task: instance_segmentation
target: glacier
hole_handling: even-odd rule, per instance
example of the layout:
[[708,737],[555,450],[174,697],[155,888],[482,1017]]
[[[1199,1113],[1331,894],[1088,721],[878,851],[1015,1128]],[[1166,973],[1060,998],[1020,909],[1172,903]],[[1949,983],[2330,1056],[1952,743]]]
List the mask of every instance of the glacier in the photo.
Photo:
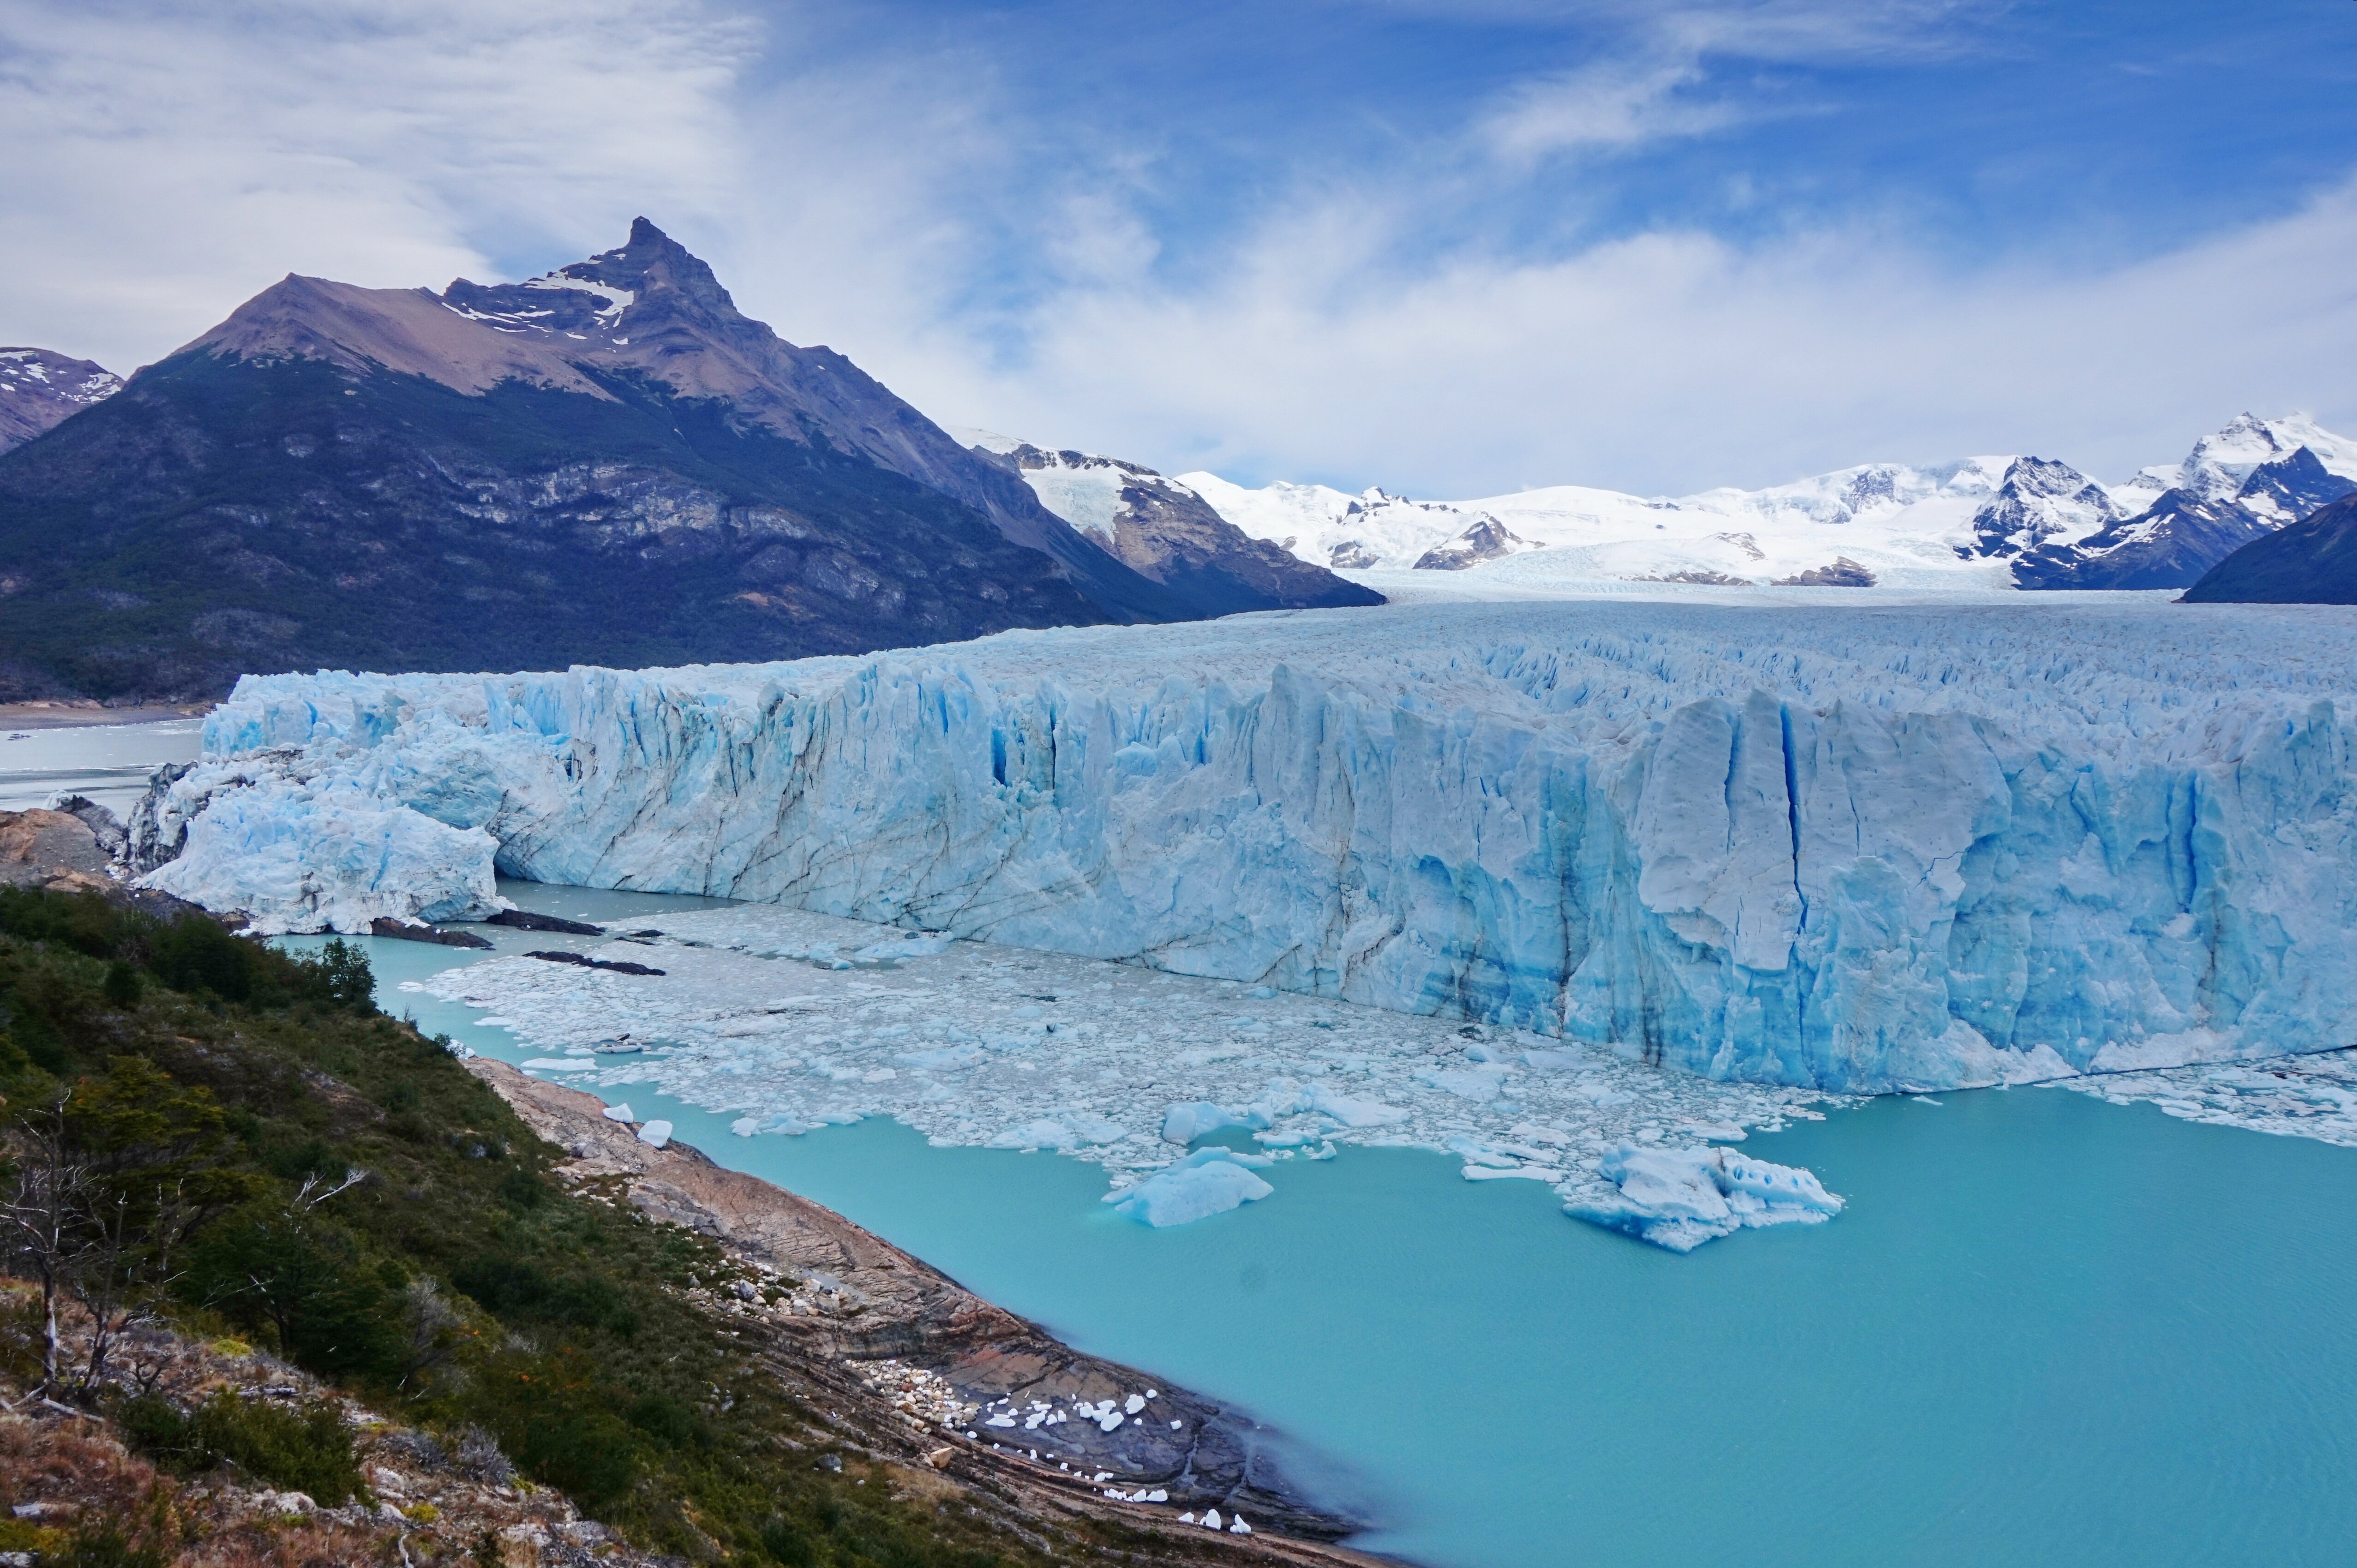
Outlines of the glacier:
[[[274,930],[357,929],[374,917],[461,918],[493,907],[492,871],[541,882],[716,895],[1516,1030],[1717,1079],[1846,1093],[1973,1087],[2345,1047],[2357,997],[2357,812],[2345,730],[2357,626],[2335,609],[2168,606],[2147,596],[1978,603],[1828,589],[1845,607],[1649,603],[1406,604],[1376,610],[1257,615],[1182,626],[1015,632],[969,644],[769,665],[533,674],[248,676],[206,722],[205,759],[143,803],[134,834],[160,864],[147,880]],[[1482,1092],[1475,1062],[1451,1092]]]

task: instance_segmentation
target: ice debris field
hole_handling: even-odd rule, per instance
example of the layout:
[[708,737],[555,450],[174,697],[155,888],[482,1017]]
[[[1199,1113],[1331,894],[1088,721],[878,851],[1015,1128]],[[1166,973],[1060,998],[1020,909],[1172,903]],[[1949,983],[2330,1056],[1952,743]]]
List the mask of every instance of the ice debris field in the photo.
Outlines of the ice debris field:
[[585,950],[661,972],[644,975],[517,956],[491,957],[407,985],[468,1006],[516,1037],[527,1069],[597,1093],[627,1118],[626,1086],[641,1084],[707,1110],[736,1113],[738,1134],[795,1133],[877,1114],[897,1117],[940,1143],[1068,1152],[1107,1166],[1114,1210],[1147,1225],[1187,1224],[1269,1195],[1257,1171],[1279,1160],[1331,1158],[1339,1143],[1428,1146],[1458,1155],[1466,1178],[1547,1182],[1577,1215],[1680,1251],[1748,1226],[1825,1219],[1840,1207],[1809,1175],[1698,1144],[1818,1114],[1814,1091],[1710,1081],[1524,1031],[1398,1014],[1131,965],[910,934],[775,906],[748,905],[616,923],[614,940]]

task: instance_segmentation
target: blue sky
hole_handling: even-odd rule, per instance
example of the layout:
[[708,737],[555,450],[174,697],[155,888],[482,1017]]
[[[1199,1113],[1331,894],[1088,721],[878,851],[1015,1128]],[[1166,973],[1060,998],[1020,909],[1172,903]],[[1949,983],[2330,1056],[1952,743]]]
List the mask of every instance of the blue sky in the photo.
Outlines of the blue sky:
[[533,273],[610,244],[643,211],[710,259],[746,306],[793,339],[842,349],[936,417],[1183,468],[1464,497],[1566,481],[1663,492],[1772,481],[1847,463],[2032,449],[2107,476],[2168,458],[2244,407],[2357,423],[2357,3],[1989,5],[1918,0],[1495,4],[759,5],[703,0],[231,0],[201,9],[133,0],[16,0],[0,11],[0,129],[9,141],[0,338],[88,353],[121,369],[161,356],[289,269],[384,286]]

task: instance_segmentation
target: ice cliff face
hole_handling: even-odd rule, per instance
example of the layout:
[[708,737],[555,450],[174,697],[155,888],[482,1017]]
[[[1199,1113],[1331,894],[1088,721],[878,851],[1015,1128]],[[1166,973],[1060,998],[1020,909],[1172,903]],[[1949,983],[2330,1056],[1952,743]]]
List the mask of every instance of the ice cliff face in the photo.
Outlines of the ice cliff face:
[[[2357,801],[2338,709],[2351,699],[2357,626],[2345,613],[2032,604],[1823,610],[1583,604],[1394,607],[1154,628],[1028,632],[906,653],[768,665],[532,675],[249,677],[207,723],[207,758],[146,813],[192,826],[155,884],[284,929],[438,911],[490,868],[545,882],[716,894],[1560,1035],[1714,1077],[1855,1090],[1952,1086],[2341,1046],[2357,1008]],[[436,872],[350,850],[370,834],[448,857]],[[405,838],[361,812],[421,819]]]

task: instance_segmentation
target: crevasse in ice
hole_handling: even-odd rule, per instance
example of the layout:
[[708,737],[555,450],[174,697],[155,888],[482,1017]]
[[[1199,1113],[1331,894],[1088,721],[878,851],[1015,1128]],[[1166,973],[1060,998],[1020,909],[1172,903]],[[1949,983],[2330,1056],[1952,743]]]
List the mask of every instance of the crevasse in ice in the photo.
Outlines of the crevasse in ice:
[[185,847],[151,882],[276,929],[350,929],[375,914],[459,918],[490,908],[490,871],[560,883],[727,896],[1563,1036],[1713,1077],[1852,1090],[1947,1087],[2331,1047],[2357,1011],[2357,887],[2348,739],[2338,721],[2357,649],[2348,614],[2135,602],[1758,608],[1690,604],[1435,605],[1238,618],[1191,626],[1012,633],[967,645],[769,665],[504,676],[249,676],[207,723],[207,758],[150,812]]

